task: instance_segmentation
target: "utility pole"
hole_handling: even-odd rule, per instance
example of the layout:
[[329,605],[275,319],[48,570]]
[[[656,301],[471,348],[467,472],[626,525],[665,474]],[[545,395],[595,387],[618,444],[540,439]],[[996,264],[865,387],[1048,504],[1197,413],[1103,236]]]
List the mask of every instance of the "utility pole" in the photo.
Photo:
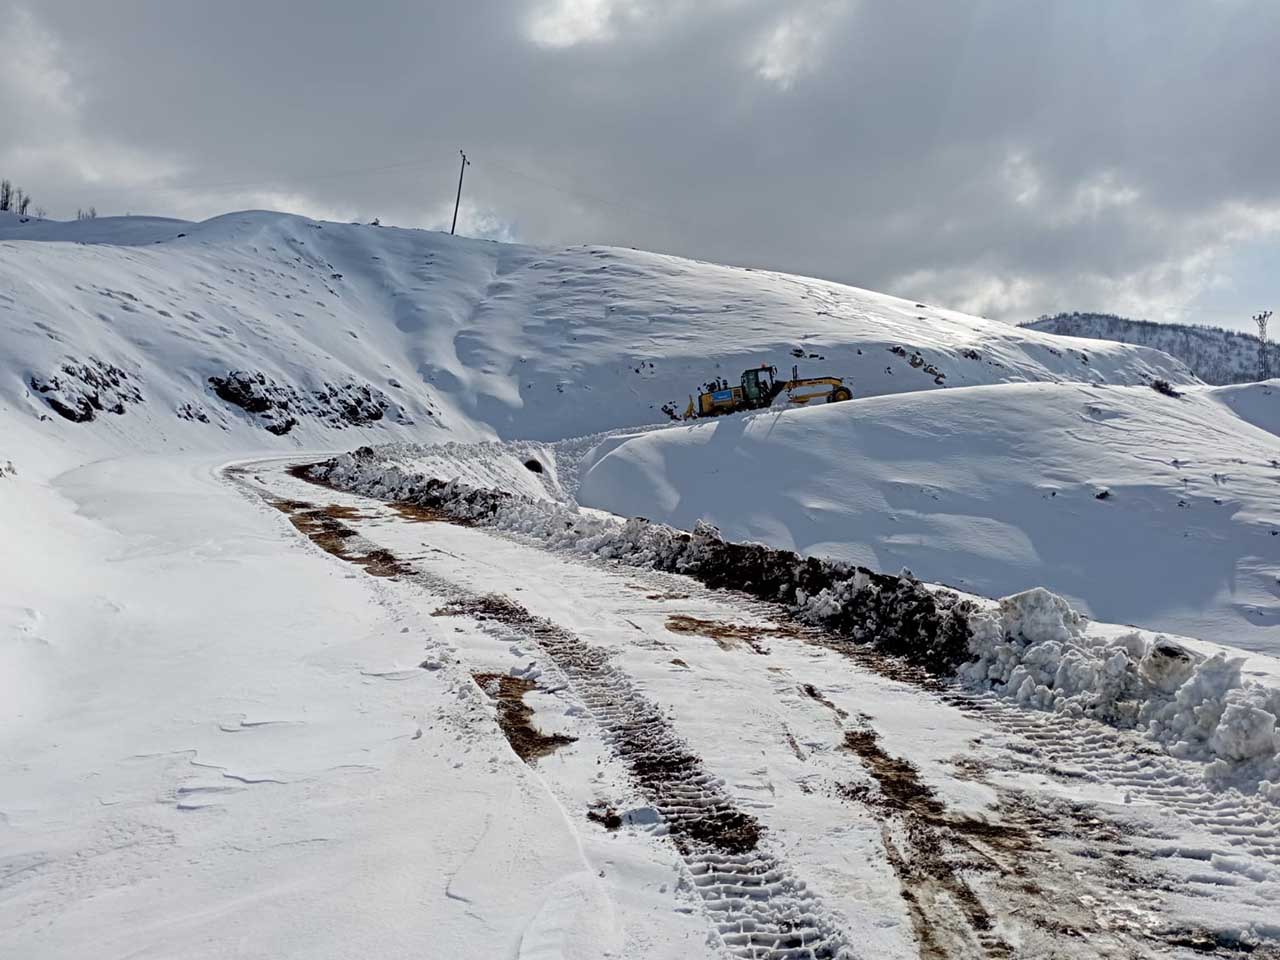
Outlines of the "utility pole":
[[457,194],[455,202],[455,209],[450,233],[452,236],[455,232],[464,174],[466,168],[469,164],[464,151],[460,150],[461,160],[461,164]]
[[1259,380],[1266,380],[1270,378],[1269,362],[1267,344],[1267,332],[1268,322],[1273,312],[1268,310],[1252,317],[1259,328]]

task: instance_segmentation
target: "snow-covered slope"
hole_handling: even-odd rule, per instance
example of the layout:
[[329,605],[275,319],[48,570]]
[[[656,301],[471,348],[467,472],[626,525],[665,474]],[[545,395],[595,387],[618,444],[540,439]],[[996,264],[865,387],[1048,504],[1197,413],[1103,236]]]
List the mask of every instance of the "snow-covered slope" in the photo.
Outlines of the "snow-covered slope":
[[[905,537],[933,535],[967,577],[1008,574],[1024,535],[1037,537],[1030,578],[1092,582],[1040,540],[1069,536],[1099,582],[1116,572],[1115,555],[1176,558],[1182,598],[1213,608],[1232,569],[1236,599],[1264,585],[1272,393],[1207,390],[1162,353],[1039,334],[821,282],[608,248],[535,249],[251,212],[195,225],[146,217],[59,224],[0,217],[0,812],[0,956],[190,958],[404,956],[690,958],[828,956],[1180,956],[1220,942],[1229,957],[1275,944],[1280,822],[1273,812],[1277,661],[1156,641],[1078,619],[1051,593],[955,606],[978,614],[975,651],[990,694],[946,699],[832,637],[828,642],[700,581],[547,549],[594,525],[599,557],[613,557],[619,531],[656,530],[572,505],[577,491],[650,514],[708,502],[745,511],[746,525],[835,553],[878,525],[876,502],[906,519],[903,536],[866,539],[877,562],[931,572]],[[849,375],[861,400],[823,409],[737,418],[622,440],[709,376],[794,358],[808,371]],[[305,454],[397,441],[340,461],[376,465],[396,451],[420,471],[502,491],[513,526],[438,523],[441,513],[315,486],[286,468]],[[1206,561],[1145,520],[1169,492],[1172,468],[1192,478],[1189,510]],[[889,623],[928,625],[903,597],[937,598],[915,582],[882,595]],[[1033,527],[1033,499],[1052,482],[1069,520]],[[523,724],[555,753],[520,753]],[[1159,378],[1187,387],[1178,400],[1140,384]],[[827,529],[799,528],[803,511],[816,511]],[[1109,484],[1113,497],[1099,504],[1086,480]],[[710,491],[701,475],[734,464]]]
[[[1181,364],[1155,351],[1113,344],[1075,344],[1049,335],[822,281],[601,246],[553,250],[462,239],[429,232],[320,222],[281,214],[248,211],[196,224],[153,218],[114,218],[62,224],[0,216],[0,415],[49,416],[42,428],[75,448],[104,432],[106,449],[170,449],[176,446],[352,446],[367,439],[559,438],[664,420],[663,404],[683,407],[691,390],[714,375],[736,380],[743,368],[764,362],[847,376],[858,397],[1007,381],[1070,380],[1133,384],[1157,377],[1184,384],[1193,378]],[[58,412],[92,421],[71,423]]]
[[[1160,350],[1182,361],[1203,381],[1214,384],[1254,382],[1259,378],[1259,337],[1247,333],[1210,326],[1159,323],[1105,314],[1076,312],[1043,317],[1022,325],[1024,329],[1032,329],[1068,337],[1087,338],[1140,345]],[[1277,363],[1274,344],[1270,344],[1272,373]]]
[[993,597],[1045,584],[1096,617],[1212,639],[1258,651],[1280,648],[1280,380],[1246,387],[1192,388],[1173,398],[1150,388],[1054,384],[1007,385],[866,399],[817,409],[765,413],[605,441],[586,461],[577,496],[586,505],[692,528],[700,518],[719,526],[726,536],[855,561],[884,571],[908,567],[918,576]]

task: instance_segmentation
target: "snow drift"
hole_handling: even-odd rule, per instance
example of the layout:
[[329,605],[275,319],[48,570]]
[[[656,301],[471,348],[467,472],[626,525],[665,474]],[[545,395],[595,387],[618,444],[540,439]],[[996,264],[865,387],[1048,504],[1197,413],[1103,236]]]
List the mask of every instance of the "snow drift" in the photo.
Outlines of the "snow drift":
[[1018,384],[862,399],[821,408],[728,419],[607,440],[585,459],[577,497],[586,505],[690,529],[701,520],[715,525],[729,537],[893,571],[906,566],[921,578],[994,597],[1046,584],[1092,616],[1259,650],[1280,650],[1280,381],[1236,387],[1183,389],[1174,397],[1149,388],[1052,384]]

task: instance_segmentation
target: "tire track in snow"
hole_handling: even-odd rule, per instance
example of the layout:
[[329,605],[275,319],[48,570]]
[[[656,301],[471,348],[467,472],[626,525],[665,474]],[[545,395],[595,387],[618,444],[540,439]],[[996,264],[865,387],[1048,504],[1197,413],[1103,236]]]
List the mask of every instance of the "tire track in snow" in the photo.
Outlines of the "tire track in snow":
[[952,691],[944,698],[966,712],[983,719],[1022,741],[1017,747],[1006,752],[1002,768],[1014,771],[1029,767],[1065,782],[1078,781],[1105,785],[1123,789],[1127,802],[1147,803],[1195,826],[1221,844],[1218,848],[1170,844],[1158,850],[1156,855],[1199,861],[1225,875],[1280,876],[1280,810],[1269,800],[1232,789],[1215,791],[1206,784],[1202,765],[1177,759],[1136,736],[1087,719],[1022,709],[992,695]]
[[635,786],[658,811],[709,917],[729,953],[745,960],[852,960],[856,955],[837,918],[783,861],[767,849],[760,824],[740,807],[675,732],[658,706],[639,693],[628,676],[611,664],[609,654],[551,622],[534,616],[507,597],[475,593],[442,578],[413,568],[342,522],[359,516],[348,509],[280,497],[246,483],[252,491],[289,516],[295,528],[333,556],[362,567],[372,576],[388,576],[419,584],[451,599],[437,614],[498,623],[522,643],[540,649],[598,725],[605,742],[629,772]]
[[[995,751],[995,759],[955,758],[956,778],[982,781],[999,795],[996,818],[990,822],[941,810],[922,817],[919,803],[890,804],[847,796],[885,819],[884,850],[900,878],[925,956],[1034,956],[1010,947],[972,906],[973,896],[994,907],[998,923],[1015,916],[1043,935],[1088,941],[1098,956],[1131,958],[1163,956],[1176,947],[1196,955],[1279,957],[1280,925],[1261,923],[1257,940],[1171,921],[1163,909],[1164,897],[1194,894],[1187,885],[1231,886],[1265,918],[1274,906],[1265,887],[1255,891],[1235,886],[1244,881],[1280,875],[1280,811],[1265,799],[1205,785],[1202,765],[1174,758],[1136,734],[1082,718],[1027,709],[989,693],[970,692],[908,662],[881,654],[795,620],[785,606],[734,594],[735,606],[760,621],[788,624],[787,629],[758,632],[828,649],[871,673],[914,687],[992,728],[983,745]],[[1125,792],[1135,803],[1144,801],[1184,826],[1146,823],[1093,802],[1067,799],[990,783],[987,773],[1002,770],[1043,775],[1068,786],[1081,779]],[[626,574],[657,596],[711,602],[724,600],[724,592],[666,572],[631,568]],[[849,716],[815,688],[801,693],[828,709],[845,735]],[[1219,835],[1219,847],[1179,842],[1197,828]],[[1199,874],[1176,876],[1187,861],[1204,865]],[[1057,864],[1050,870],[1028,868],[1036,859]],[[608,570],[608,562],[585,557],[584,564]],[[863,764],[877,781],[877,759]]]
[[[905,661],[883,655],[803,623],[796,623],[785,606],[742,596],[738,604],[762,619],[794,623],[796,628],[780,634],[830,650],[881,676],[922,689],[950,706],[1007,734],[1014,742],[1006,745],[1002,767],[1011,771],[1035,771],[1063,782],[1082,781],[1119,788],[1133,801],[1149,803],[1217,837],[1224,846],[1211,853],[1219,857],[1256,857],[1255,870],[1280,870],[1280,807],[1266,798],[1230,787],[1216,789],[1206,782],[1203,763],[1179,759],[1133,731],[1119,729],[1088,718],[1031,709],[989,692],[968,690]],[[689,597],[714,601],[717,591],[659,571],[631,570],[629,576],[652,583],[654,590],[670,590],[676,581]],[[1200,848],[1187,855],[1210,862],[1208,852]]]
[[629,771],[635,784],[659,812],[726,947],[737,956],[762,960],[833,960],[855,956],[834,917],[781,860],[762,847],[762,828],[751,814],[744,813],[674,731],[658,707],[638,692],[628,676],[611,664],[609,654],[502,596],[464,594],[441,613],[498,621],[524,641],[544,651],[603,732],[605,741]]
[[[999,922],[1034,917],[1033,927],[1052,936],[1085,937],[1109,956],[1163,956],[1170,947],[1237,957],[1252,950],[1254,945],[1175,925],[1161,917],[1160,893],[1178,893],[1179,878],[1162,878],[1146,861],[1164,856],[1219,857],[1222,852],[1150,848],[1152,837],[1137,838],[1149,849],[1127,842],[1126,824],[1088,804],[1053,801],[1036,794],[1003,790],[998,826],[1009,838],[997,843],[951,823],[880,810],[886,853],[902,881],[925,956],[1017,956],[995,929],[982,904],[997,906]],[[616,754],[636,773],[624,750],[652,751],[674,762],[641,769],[680,774],[642,788],[659,810],[727,946],[742,957],[838,957],[850,954],[828,913],[783,864],[750,842],[752,817],[737,810],[720,783],[701,769],[684,766],[687,750],[653,704],[638,695],[628,678],[609,666],[607,654],[501,597],[470,593],[452,583],[430,579],[433,589],[458,598],[454,613],[498,621],[526,642],[536,644],[577,692]],[[1008,769],[1018,770],[1017,756],[1032,756],[1028,769],[1061,777],[1071,756],[1090,763],[1097,782],[1126,785],[1159,803],[1162,785],[1177,802],[1159,804],[1195,823],[1235,830],[1236,845],[1253,843],[1264,856],[1271,853],[1273,831],[1265,822],[1247,823],[1230,810],[1235,805],[1206,789],[1187,790],[1193,767],[1167,757],[1149,745],[1134,759],[1135,736],[1120,744],[1116,730],[1096,723],[1030,711],[989,696],[970,694],[909,664],[877,654],[810,627],[786,631],[804,642],[830,649],[875,672],[914,685],[1020,741],[1007,746]],[[631,569],[627,575],[656,583],[655,597],[675,593],[722,601],[726,593],[664,572]],[[1023,866],[1029,855],[1054,859],[1069,882],[1042,884],[1046,877]],[[1123,779],[1134,764],[1151,764],[1147,752],[1177,768],[1153,784],[1143,774]],[[787,612],[778,605],[734,594],[735,605],[786,622]],[[357,537],[343,543],[355,560],[380,548]],[[722,823],[690,841],[680,827],[713,824]],[[973,870],[996,872],[996,879],[969,884]],[[485,529],[484,534],[523,543],[520,538]],[[988,861],[986,866],[967,864],[964,857]],[[1036,739],[1044,740],[1043,763],[1037,752]],[[875,763],[860,757],[874,776]],[[586,566],[608,566],[588,558]],[[410,578],[431,578],[418,570]]]

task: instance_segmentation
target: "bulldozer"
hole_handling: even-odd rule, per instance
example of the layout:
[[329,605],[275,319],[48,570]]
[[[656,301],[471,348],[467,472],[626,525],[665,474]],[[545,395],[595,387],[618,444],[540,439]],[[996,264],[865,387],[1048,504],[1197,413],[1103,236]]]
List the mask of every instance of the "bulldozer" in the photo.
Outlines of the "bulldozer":
[[791,405],[802,406],[815,402],[837,402],[852,399],[852,393],[841,378],[832,376],[800,378],[797,366],[793,366],[790,379],[778,379],[776,366],[763,364],[758,367],[749,368],[742,373],[739,385],[731,385],[721,380],[706,384],[695,400],[691,395],[683,419],[701,418],[769,407],[779,395],[785,392]]

